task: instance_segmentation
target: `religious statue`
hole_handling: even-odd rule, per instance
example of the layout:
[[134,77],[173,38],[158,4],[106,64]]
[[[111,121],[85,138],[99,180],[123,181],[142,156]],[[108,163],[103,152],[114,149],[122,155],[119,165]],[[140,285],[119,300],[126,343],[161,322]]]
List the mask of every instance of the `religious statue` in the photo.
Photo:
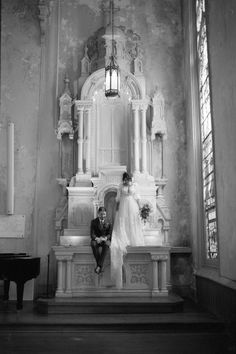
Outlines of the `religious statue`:
[[167,133],[166,127],[166,123],[164,117],[164,98],[162,94],[159,89],[156,89],[155,93],[152,99],[153,115],[151,130],[151,140],[155,140],[156,134],[163,136]]

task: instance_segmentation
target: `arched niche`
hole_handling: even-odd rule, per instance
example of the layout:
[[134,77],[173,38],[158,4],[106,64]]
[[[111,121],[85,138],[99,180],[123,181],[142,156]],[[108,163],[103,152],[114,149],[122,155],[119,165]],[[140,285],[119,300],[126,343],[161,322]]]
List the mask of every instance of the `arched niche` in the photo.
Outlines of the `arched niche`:
[[[92,73],[86,80],[81,90],[81,100],[88,100],[93,99],[95,94],[102,89],[104,91],[105,79],[105,69],[103,68]],[[121,95],[124,91],[132,99],[143,99],[144,93],[144,89],[137,79],[132,73],[123,71],[121,73]]]
[[104,200],[104,205],[106,209],[107,213],[107,217],[109,221],[113,224],[114,224],[115,215],[116,211],[116,198],[117,192],[114,190],[109,190],[105,193]]
[[106,208],[108,221],[109,220],[113,225],[114,223],[116,209],[116,205],[117,187],[117,183],[105,183],[105,181],[104,180],[97,192],[97,199],[95,204],[98,206],[96,207],[103,206]]
[[[133,146],[133,131],[132,112],[131,105],[132,101],[141,101],[143,97],[143,89],[137,78],[133,74],[129,72],[122,71],[121,78],[121,96],[114,99],[109,99],[105,97],[105,92],[104,88],[105,80],[105,71],[104,68],[96,71],[89,76],[83,85],[81,91],[81,100],[76,101],[76,105],[91,104],[91,126],[90,139],[86,140],[86,132],[85,139],[84,159],[86,159],[86,152],[89,148],[90,154],[90,158],[91,174],[94,176],[98,175],[101,169],[111,166],[127,166],[127,170],[132,170],[132,163],[131,159]],[[84,127],[84,131],[87,131],[86,121],[87,121],[85,114]]]

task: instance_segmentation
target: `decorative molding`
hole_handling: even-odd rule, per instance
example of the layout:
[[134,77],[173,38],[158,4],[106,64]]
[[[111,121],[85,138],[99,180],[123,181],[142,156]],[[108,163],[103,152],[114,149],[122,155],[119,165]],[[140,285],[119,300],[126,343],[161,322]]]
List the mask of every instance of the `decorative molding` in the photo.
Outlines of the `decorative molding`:
[[133,284],[145,285],[149,285],[149,279],[148,275],[149,269],[149,265],[147,264],[143,264],[139,263],[141,264],[129,264],[130,272],[130,283]]
[[77,287],[93,287],[95,286],[94,269],[94,265],[90,264],[81,264],[75,263],[74,266],[74,285]]
[[168,255],[157,254],[151,253],[150,252],[151,256],[151,260],[154,261],[167,261],[168,259]]
[[57,260],[60,261],[72,261],[73,257],[73,255],[57,255]]
[[61,140],[63,135],[65,134],[69,134],[69,137],[72,141],[73,137],[74,131],[71,123],[67,121],[59,121],[57,131],[57,139],[60,140]]
[[91,100],[75,100],[74,103],[76,107],[77,112],[83,111],[87,111],[92,109],[93,105],[93,101]]
[[148,100],[146,99],[134,99],[131,101],[132,109],[133,110],[142,110],[146,111],[148,106]]
[[[135,68],[134,73],[138,75],[142,74],[143,71],[142,66],[142,56],[141,39],[139,35],[131,30],[126,28],[122,26],[114,26],[115,53],[115,57],[120,66],[121,71],[125,71],[132,72],[132,66],[136,67]],[[86,46],[87,50],[86,55],[90,62],[91,73],[105,66],[109,59],[111,54],[112,40],[112,31],[110,23],[105,27],[100,27],[87,41]]]

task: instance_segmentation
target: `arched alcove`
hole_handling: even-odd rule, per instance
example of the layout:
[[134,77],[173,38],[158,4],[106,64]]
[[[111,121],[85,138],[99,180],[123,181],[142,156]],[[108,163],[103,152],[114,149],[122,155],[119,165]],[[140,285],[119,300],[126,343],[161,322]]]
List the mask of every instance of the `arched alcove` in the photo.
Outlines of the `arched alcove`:
[[107,218],[114,226],[114,222],[116,210],[116,198],[117,192],[113,190],[109,190],[105,193],[104,200],[104,205],[106,209],[107,213]]
[[[81,90],[81,100],[88,100],[93,99],[96,93],[102,89],[104,91],[105,77],[105,67],[92,73],[85,81]],[[121,71],[121,92],[127,93],[131,99],[144,99],[144,89],[135,76],[131,72]]]
[[[89,163],[92,176],[97,176],[100,170],[109,166],[127,166],[128,170],[132,171],[133,166],[131,160],[134,135],[133,137],[132,101],[141,102],[144,90],[137,78],[131,72],[122,71],[121,76],[121,90],[120,97],[113,99],[109,99],[105,97],[104,82],[105,84],[105,69],[103,68],[92,73],[85,81],[81,89],[81,99],[75,102],[78,111],[85,111],[84,116],[83,125],[84,133],[86,140],[84,140],[83,160],[89,160]],[[89,104],[90,115],[89,120],[86,111]],[[88,127],[88,119],[90,122]]]

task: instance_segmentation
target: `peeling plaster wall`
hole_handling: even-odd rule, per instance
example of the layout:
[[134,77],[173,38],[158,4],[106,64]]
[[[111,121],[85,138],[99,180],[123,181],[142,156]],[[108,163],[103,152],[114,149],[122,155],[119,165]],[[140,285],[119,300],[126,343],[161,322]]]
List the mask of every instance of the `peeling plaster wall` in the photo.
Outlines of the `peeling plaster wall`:
[[18,251],[26,251],[33,254],[35,250],[35,245],[33,241],[33,218],[35,203],[35,191],[37,156],[37,137],[39,98],[40,49],[39,42],[39,29],[37,17],[37,1],[15,1],[2,1],[1,40],[1,91],[0,144],[0,215],[6,214],[7,165],[6,157],[7,153],[6,149],[7,143],[7,125],[8,121],[13,122],[15,126],[15,213],[26,215],[25,235],[24,239],[0,239],[0,252]]
[[[59,159],[59,150],[54,128],[57,111],[56,86],[57,33],[57,12],[51,12],[50,23],[44,45],[41,45],[41,36],[40,31],[38,1],[12,0],[14,1],[2,1],[1,44],[1,98],[0,181],[0,214],[6,214],[6,189],[7,185],[6,176],[7,171],[6,167],[7,121],[15,123],[15,214],[22,214],[26,216],[25,235],[24,239],[0,239],[0,246],[1,252],[27,252],[41,257],[41,268],[40,275],[37,279],[40,293],[45,292],[47,275],[47,263],[52,244],[56,243],[55,228],[55,212],[61,191],[57,183]],[[54,277],[55,270],[51,266],[51,271]]]

